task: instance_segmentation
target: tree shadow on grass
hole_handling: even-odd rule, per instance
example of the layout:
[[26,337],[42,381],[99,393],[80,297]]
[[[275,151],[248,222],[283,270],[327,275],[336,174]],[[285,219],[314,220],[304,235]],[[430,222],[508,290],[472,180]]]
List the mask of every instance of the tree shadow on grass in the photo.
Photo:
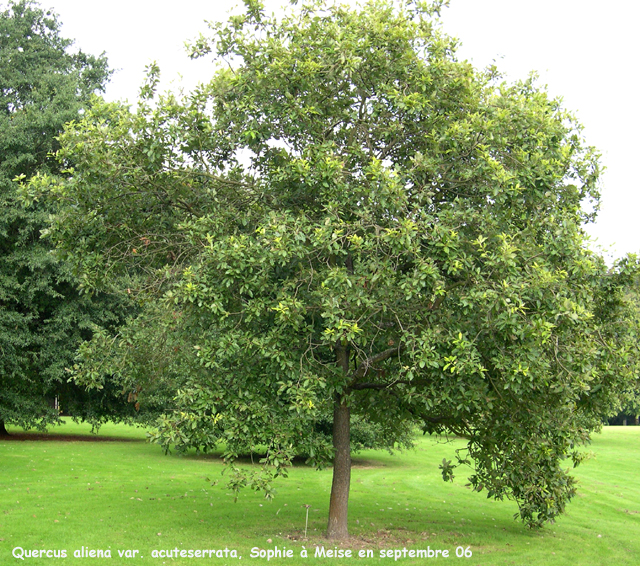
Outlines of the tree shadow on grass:
[[47,441],[70,442],[145,442],[144,439],[90,435],[56,434],[37,432],[18,432],[0,437],[0,442],[5,441]]
[[[381,460],[360,456],[356,456],[351,458],[351,465],[352,469],[363,469],[393,467],[398,467],[402,465],[400,461],[388,460],[389,459]],[[186,459],[195,460],[205,460],[223,462],[223,452],[217,450],[212,452],[201,452],[197,453],[194,451],[180,455]],[[244,454],[235,459],[235,463],[243,465],[260,465],[260,460],[264,458],[265,454],[256,453],[252,454]],[[306,456],[296,456],[292,463],[293,467],[309,467]]]

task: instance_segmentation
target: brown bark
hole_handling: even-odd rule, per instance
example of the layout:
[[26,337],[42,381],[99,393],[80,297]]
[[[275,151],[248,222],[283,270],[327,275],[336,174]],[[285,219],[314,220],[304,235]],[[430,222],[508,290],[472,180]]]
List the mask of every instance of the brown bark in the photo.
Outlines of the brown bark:
[[[334,404],[333,433],[334,459],[332,487],[331,491],[327,537],[334,540],[348,538],[348,504],[350,484],[351,463],[350,450],[350,410],[345,400],[337,395]],[[337,361],[346,374],[348,370],[348,349],[340,345],[337,349]]]
[[350,484],[351,461],[350,454],[350,410],[344,401],[336,400],[334,410],[333,435],[333,443],[335,454],[334,459],[332,487],[331,491],[327,537],[331,539],[348,539],[348,503]]
[[5,424],[3,420],[0,420],[0,437],[5,436],[9,436],[9,434],[7,430],[6,429]]

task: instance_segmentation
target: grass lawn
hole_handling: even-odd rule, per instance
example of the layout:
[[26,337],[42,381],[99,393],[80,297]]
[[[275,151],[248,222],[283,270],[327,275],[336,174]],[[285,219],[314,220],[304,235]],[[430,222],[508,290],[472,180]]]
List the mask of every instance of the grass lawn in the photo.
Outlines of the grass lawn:
[[[470,565],[636,565],[640,557],[640,427],[609,427],[593,441],[594,458],[574,471],[580,482],[580,493],[557,523],[535,532],[512,519],[517,508],[513,502],[495,502],[465,488],[466,477],[460,472],[452,484],[443,484],[437,466],[444,456],[450,459],[460,442],[445,443],[421,437],[415,450],[393,455],[367,450],[354,459],[349,518],[352,540],[338,548],[352,550],[353,558],[315,557],[315,547],[337,548],[321,538],[326,525],[332,471],[315,471],[300,465],[291,470],[289,478],[278,482],[278,496],[270,503],[257,494],[245,491],[236,504],[226,488],[220,460],[213,456],[165,456],[159,447],[144,442],[144,430],[107,424],[98,435],[113,439],[99,442],[65,438],[61,440],[0,441],[0,564],[58,565],[123,564],[194,564],[359,565],[397,563],[393,557],[380,558],[380,549],[414,549],[449,550],[449,558],[398,558],[398,564],[451,563]],[[241,558],[152,558],[152,550],[234,549]],[[15,547],[31,550],[66,550],[67,558],[43,557],[16,559],[11,554]],[[291,558],[251,558],[251,549],[272,550],[276,547],[294,551]],[[89,435],[89,426],[69,423],[50,432],[54,434]],[[81,549],[110,550],[111,558],[73,557]],[[458,546],[471,551],[472,557],[455,557]],[[135,558],[120,557],[118,551],[139,550]],[[308,505],[307,537],[303,536]],[[299,557],[304,548],[309,557]]]

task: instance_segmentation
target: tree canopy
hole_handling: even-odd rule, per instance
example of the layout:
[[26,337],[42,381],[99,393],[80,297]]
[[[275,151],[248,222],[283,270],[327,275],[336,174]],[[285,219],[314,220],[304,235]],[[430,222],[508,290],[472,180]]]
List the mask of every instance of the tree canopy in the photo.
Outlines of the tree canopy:
[[56,136],[62,132],[65,123],[78,118],[94,92],[102,90],[109,75],[106,59],[71,51],[72,42],[60,36],[60,24],[55,15],[44,11],[37,4],[24,0],[10,3],[0,14],[0,432],[6,432],[4,423],[11,423],[29,428],[59,421],[60,408],[79,417],[98,419],[118,411],[136,414],[132,407],[118,401],[121,392],[112,388],[97,394],[68,382],[69,374],[64,368],[71,367],[78,345],[92,336],[91,325],[98,322],[107,327],[122,324],[123,302],[102,296],[79,295],[70,269],[51,256],[51,243],[40,241],[40,232],[48,226],[52,204],[39,202],[24,209],[18,198],[16,177],[29,178],[37,172],[60,175],[63,169],[53,155],[59,147]]
[[[154,94],[158,70],[152,68],[137,109],[98,102],[60,137],[59,162],[74,164],[69,179],[39,178],[25,192],[27,200],[48,191],[60,208],[49,234],[89,289],[121,282],[123,290],[151,309],[115,338],[105,334],[85,346],[78,379],[89,386],[102,387],[109,375],[141,387],[172,375],[179,383],[176,411],[163,417],[157,437],[159,442],[207,449],[224,443],[229,458],[262,448],[278,475],[300,450],[319,466],[334,460],[328,536],[346,537],[350,472],[350,421],[354,417],[381,427],[381,437],[391,447],[417,425],[426,433],[455,434],[468,439],[467,450],[456,455],[457,463],[470,466],[470,485],[492,497],[515,499],[521,519],[533,526],[555,519],[575,493],[575,481],[565,468],[582,460],[578,449],[606,415],[619,409],[623,389],[636,380],[637,345],[624,294],[637,269],[633,257],[610,268],[588,248],[583,226],[597,211],[600,168],[596,152],[584,144],[577,121],[532,78],[509,85],[494,68],[479,71],[455,56],[456,41],[439,30],[439,3],[371,1],[357,8],[308,2],[281,18],[266,15],[258,2],[246,2],[246,12],[212,28],[212,38],[200,37],[192,46],[194,57],[214,55],[213,78],[185,97]],[[136,333],[157,335],[192,372],[147,367],[128,379],[121,362],[132,363]],[[266,488],[269,472],[252,479],[240,472],[231,483]],[[315,426],[324,419],[333,422],[332,444]],[[446,460],[441,466],[444,479],[452,479],[456,464]],[[109,368],[97,366],[105,351],[111,352]]]

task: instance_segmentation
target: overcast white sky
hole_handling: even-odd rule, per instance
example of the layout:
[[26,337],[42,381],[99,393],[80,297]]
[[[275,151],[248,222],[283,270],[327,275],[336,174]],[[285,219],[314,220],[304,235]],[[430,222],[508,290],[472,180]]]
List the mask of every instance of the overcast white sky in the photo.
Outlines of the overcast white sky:
[[[640,3],[627,0],[610,0],[606,4],[589,0],[451,0],[451,6],[443,12],[444,30],[462,41],[459,57],[471,60],[478,68],[495,61],[509,79],[524,78],[534,69],[551,93],[564,98],[565,106],[575,112],[584,125],[587,141],[602,151],[605,167],[602,206],[598,221],[589,231],[615,257],[640,250],[640,238],[636,218],[640,205],[640,189],[637,172],[640,124],[638,105],[640,38],[637,27],[640,22]],[[181,74],[187,88],[208,77],[213,66],[207,61],[190,61],[184,53],[183,42],[207,31],[203,20],[224,20],[237,0],[184,0],[180,2],[161,0],[112,0],[108,3],[83,0],[39,0],[44,8],[52,8],[60,15],[65,36],[76,40],[76,46],[95,55],[105,50],[112,68],[118,69],[107,90],[107,98],[135,101],[145,65],[154,60],[160,65],[166,87]],[[266,5],[274,9],[285,2],[270,0]]]

